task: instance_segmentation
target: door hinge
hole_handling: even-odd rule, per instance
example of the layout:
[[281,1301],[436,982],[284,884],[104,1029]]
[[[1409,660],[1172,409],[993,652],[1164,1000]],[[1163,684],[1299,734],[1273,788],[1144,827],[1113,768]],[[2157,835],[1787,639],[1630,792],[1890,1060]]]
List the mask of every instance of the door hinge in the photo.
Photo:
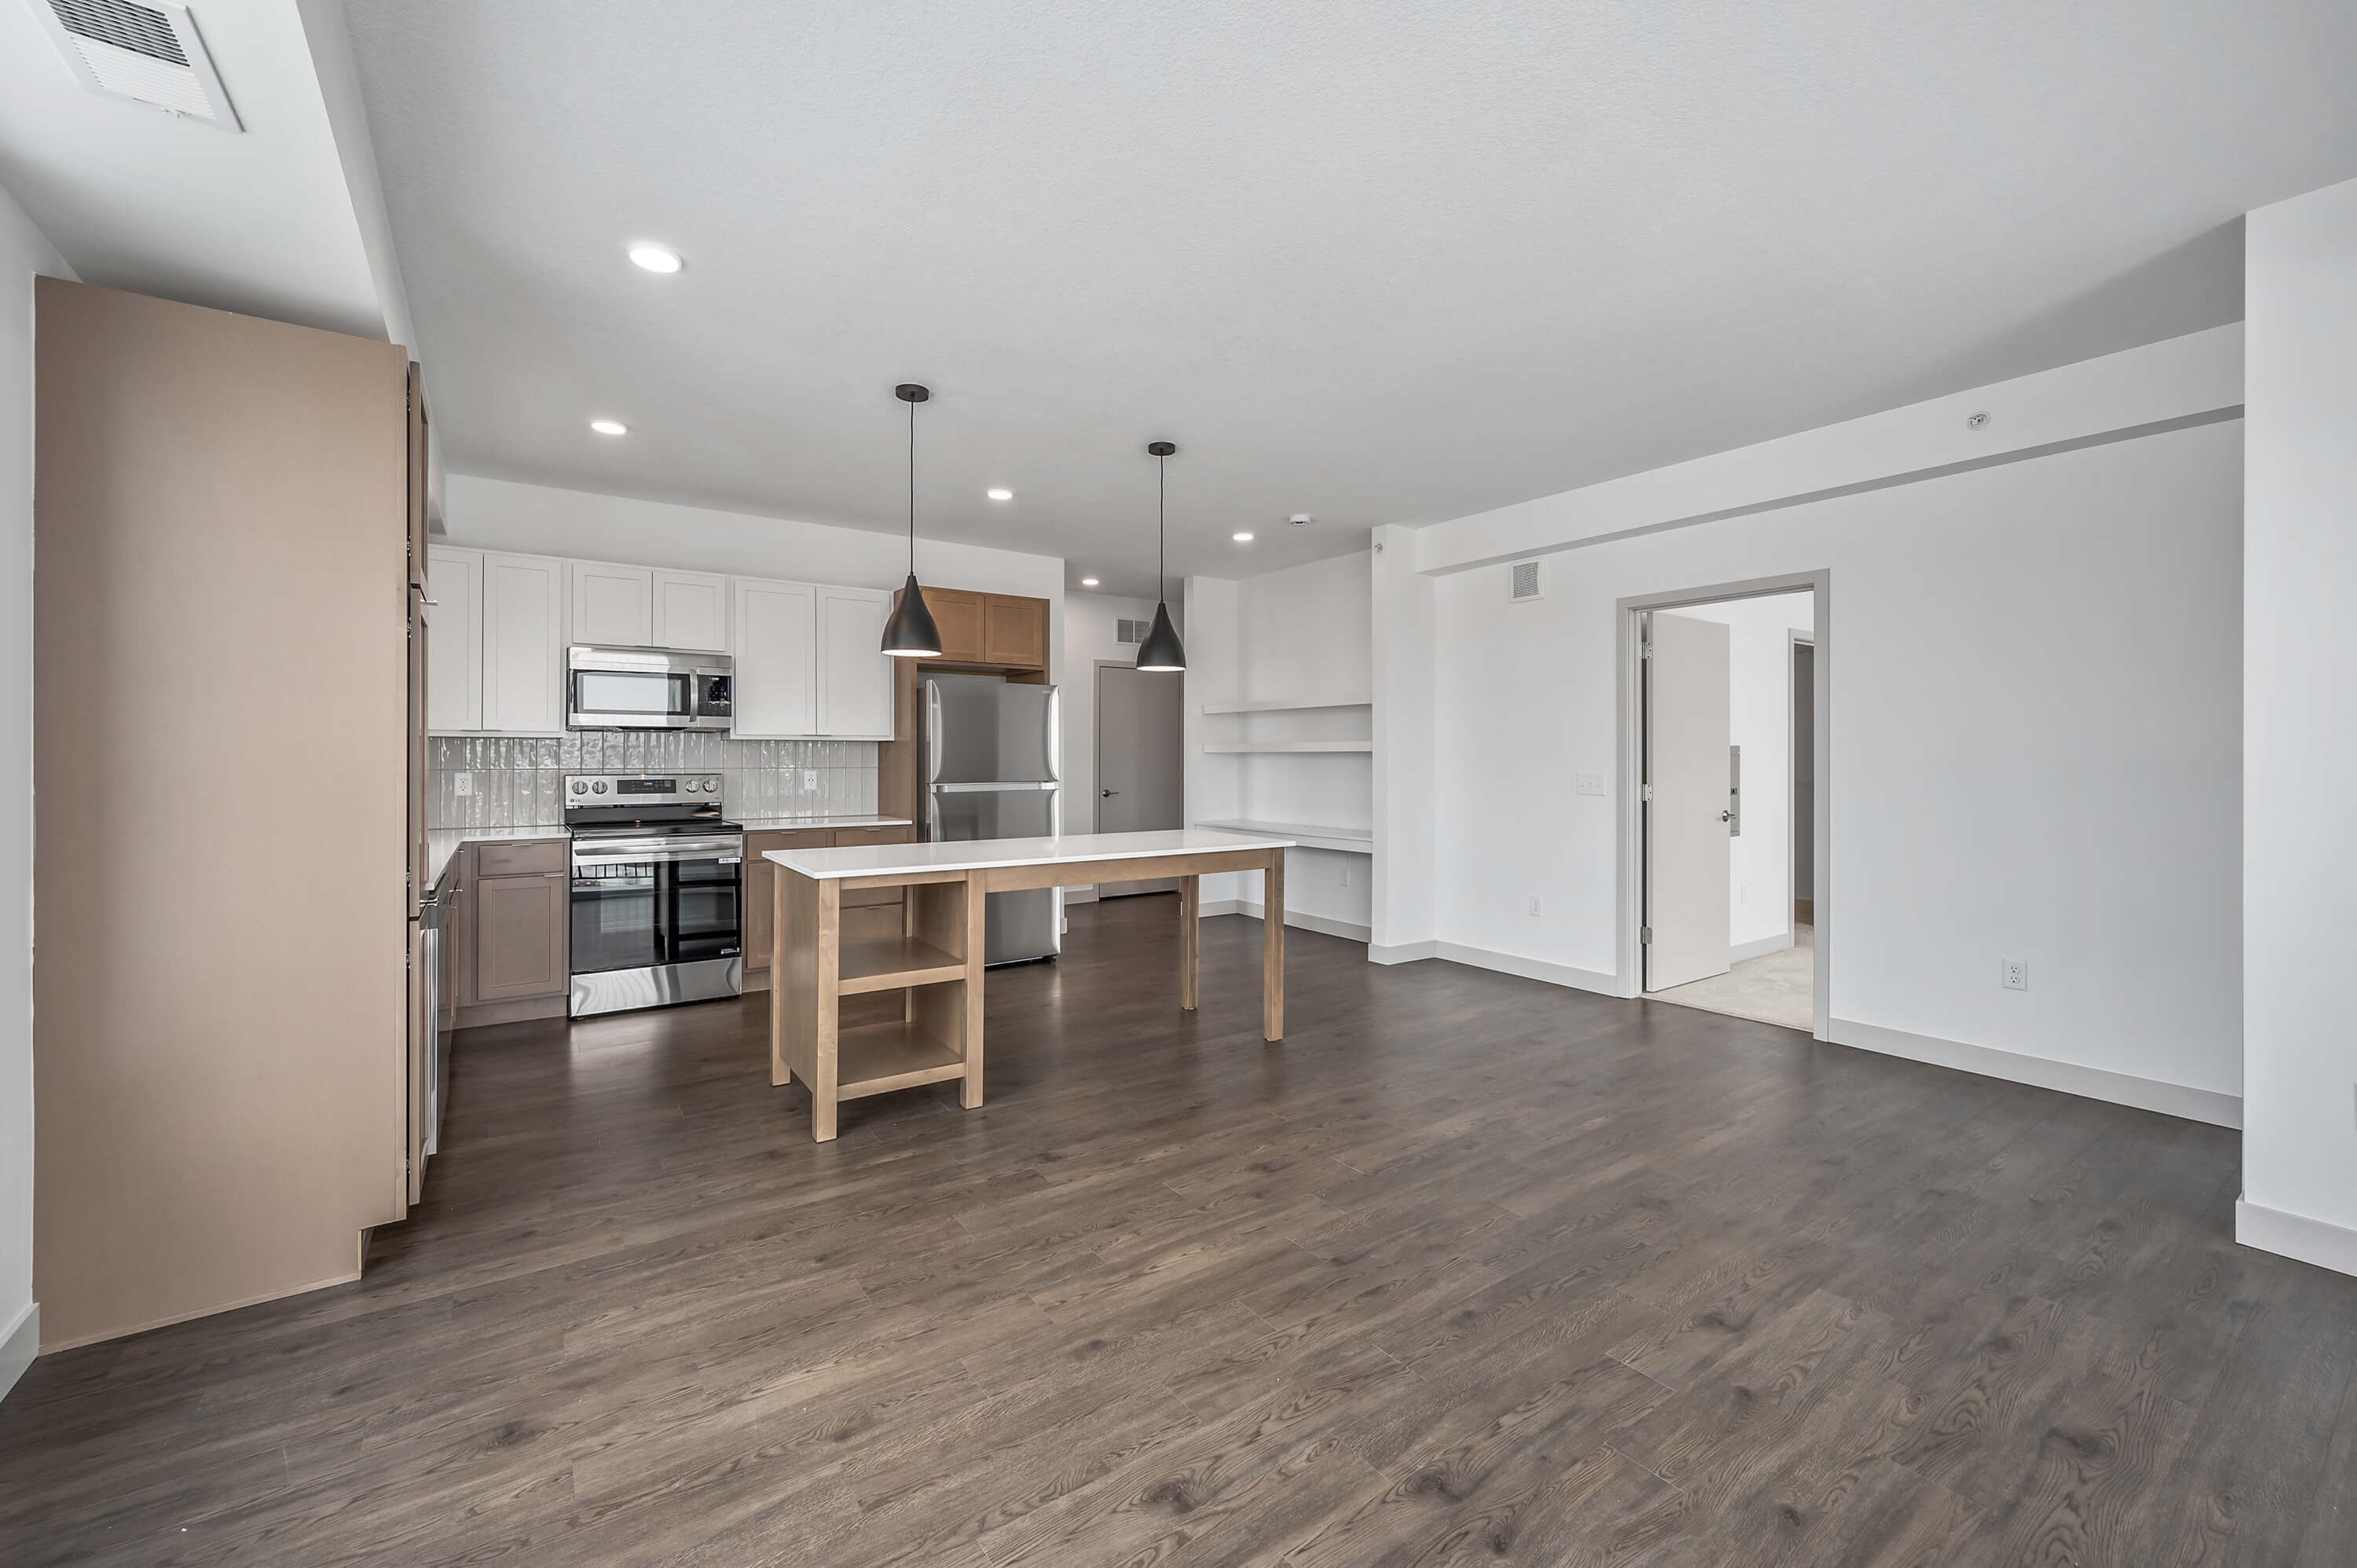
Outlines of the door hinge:
[[1653,940],[1652,929],[1649,926],[1641,927],[1640,937],[1641,945],[1650,945]]
[[1652,786],[1649,783],[1641,786],[1641,801],[1649,802],[1653,799]]
[[1653,655],[1653,650],[1650,642],[1641,644],[1640,654],[1641,660],[1650,660]]

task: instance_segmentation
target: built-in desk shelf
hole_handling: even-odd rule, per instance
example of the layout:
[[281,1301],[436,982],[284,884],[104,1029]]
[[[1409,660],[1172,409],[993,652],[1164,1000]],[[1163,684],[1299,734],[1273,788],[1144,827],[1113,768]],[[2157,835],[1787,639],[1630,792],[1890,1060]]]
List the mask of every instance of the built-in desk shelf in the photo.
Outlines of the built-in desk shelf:
[[966,1069],[963,1053],[930,1035],[919,1023],[895,1020],[839,1030],[836,1045],[837,1099],[851,1099],[963,1078]]
[[845,995],[950,983],[967,977],[963,961],[939,947],[914,937],[898,936],[843,942],[841,953],[838,993]]
[[1207,714],[1276,712],[1305,712],[1332,709],[1372,706],[1369,699],[1351,699],[1333,701],[1304,701],[1281,699],[1232,703],[1204,703],[1201,711]]
[[1265,754],[1372,753],[1372,740],[1304,740],[1286,741],[1205,742],[1201,749],[1207,754]]
[[1278,837],[1294,840],[1297,846],[1345,853],[1372,854],[1372,829],[1332,827],[1298,823],[1235,820],[1201,822],[1196,824],[1199,828],[1264,837]]

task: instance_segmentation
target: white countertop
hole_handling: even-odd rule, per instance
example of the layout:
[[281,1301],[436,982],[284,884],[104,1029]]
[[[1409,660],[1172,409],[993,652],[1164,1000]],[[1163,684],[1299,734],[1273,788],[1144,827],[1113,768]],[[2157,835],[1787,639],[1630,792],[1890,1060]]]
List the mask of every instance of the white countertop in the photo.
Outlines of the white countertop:
[[952,871],[1077,863],[1120,858],[1157,857],[1294,847],[1291,840],[1200,830],[1170,830],[1154,832],[777,851],[766,852],[765,859],[815,879],[824,880],[909,871]]

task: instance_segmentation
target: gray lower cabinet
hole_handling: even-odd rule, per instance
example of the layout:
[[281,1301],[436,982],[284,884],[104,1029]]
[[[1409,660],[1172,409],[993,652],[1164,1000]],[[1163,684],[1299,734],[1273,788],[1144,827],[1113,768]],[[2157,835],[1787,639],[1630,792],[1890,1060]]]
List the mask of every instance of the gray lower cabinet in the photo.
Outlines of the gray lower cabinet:
[[508,1002],[565,993],[568,984],[567,932],[569,911],[569,877],[564,871],[513,875],[479,875],[475,883],[476,996],[479,1003]]

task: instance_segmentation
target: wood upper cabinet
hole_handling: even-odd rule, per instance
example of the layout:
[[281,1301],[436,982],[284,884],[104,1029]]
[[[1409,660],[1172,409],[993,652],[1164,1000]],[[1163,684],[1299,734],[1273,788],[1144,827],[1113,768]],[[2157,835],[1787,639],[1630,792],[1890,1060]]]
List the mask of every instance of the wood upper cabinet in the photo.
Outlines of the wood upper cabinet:
[[564,734],[563,667],[565,562],[557,559],[485,553],[482,557],[482,729],[498,733],[552,736]]
[[482,552],[432,545],[427,550],[428,573],[424,610],[427,628],[427,716],[429,732],[479,731],[483,728],[483,677]]
[[571,642],[595,645],[637,647],[657,647],[653,624],[652,574],[649,568],[577,561],[568,563]]
[[834,738],[889,740],[894,735],[891,660],[880,651],[884,628],[892,609],[892,596],[879,590],[823,586],[817,590],[817,634],[815,733]]
[[545,996],[564,992],[569,984],[570,876],[565,871],[514,875],[479,875],[474,879],[472,923],[476,959],[474,997],[480,1004]]
[[1024,669],[1046,669],[1049,660],[1048,600],[1039,598],[929,586],[924,587],[924,598],[942,637],[942,663]]
[[729,580],[724,576],[656,569],[651,575],[652,628],[654,646],[683,650],[721,652],[728,650]]
[[934,619],[942,639],[942,658],[944,662],[974,663],[984,662],[985,595],[950,588],[925,588],[925,602]]
[[815,733],[817,591],[812,585],[739,578],[733,580],[736,645],[732,735],[746,738],[792,738]]
[[1049,661],[1048,603],[1045,599],[989,594],[985,599],[984,662],[1012,667],[1045,669]]

